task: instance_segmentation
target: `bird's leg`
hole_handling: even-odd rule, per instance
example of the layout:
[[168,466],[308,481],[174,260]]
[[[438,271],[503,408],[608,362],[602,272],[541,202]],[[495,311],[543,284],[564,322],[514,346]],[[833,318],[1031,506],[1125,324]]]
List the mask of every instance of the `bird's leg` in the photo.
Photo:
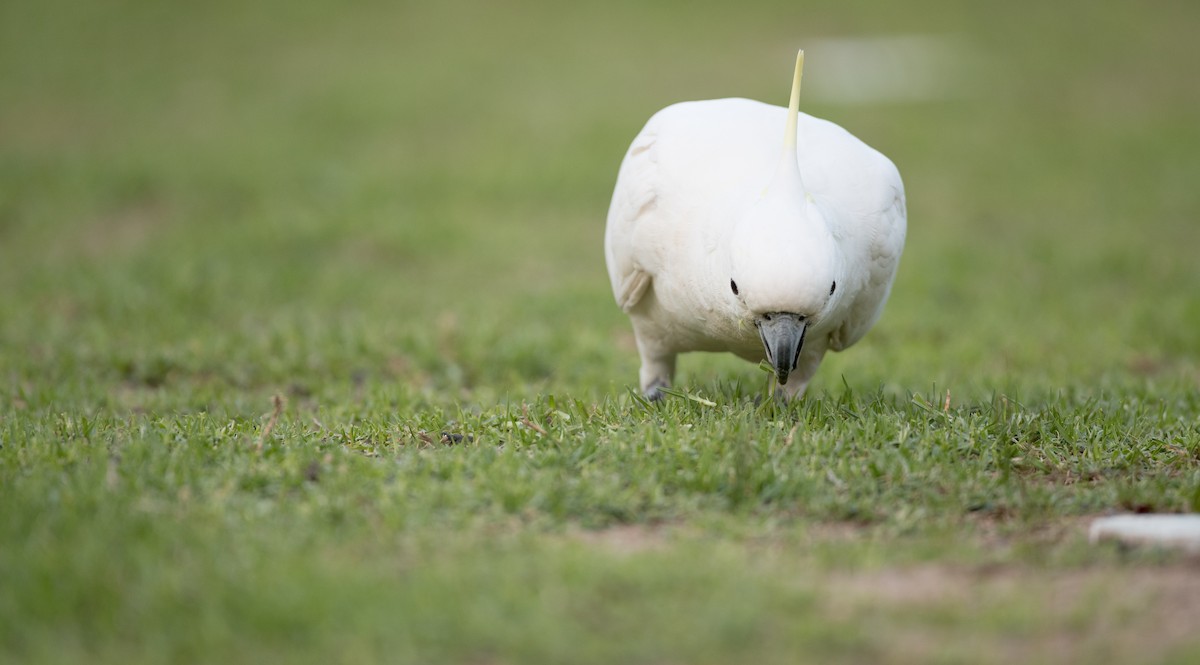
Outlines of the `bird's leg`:
[[796,369],[790,374],[788,382],[777,389],[777,395],[787,401],[798,400],[802,398],[809,383],[815,374],[825,354],[825,348],[814,348],[806,347],[801,353],[798,359]]
[[656,401],[664,397],[661,389],[671,386],[675,370],[676,354],[672,352],[664,352],[657,349],[652,349],[639,338],[638,347],[642,363],[639,374],[641,390],[644,396],[651,401]]

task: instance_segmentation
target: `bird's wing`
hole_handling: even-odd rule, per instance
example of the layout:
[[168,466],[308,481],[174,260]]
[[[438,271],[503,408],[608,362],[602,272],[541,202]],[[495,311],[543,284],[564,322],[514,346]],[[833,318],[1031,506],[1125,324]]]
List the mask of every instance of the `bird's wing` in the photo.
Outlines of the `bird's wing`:
[[647,126],[635,139],[622,162],[608,216],[605,239],[606,259],[614,296],[619,306],[627,313],[638,303],[651,283],[652,275],[640,253],[646,251],[644,244],[638,242],[639,228],[644,232],[647,218],[653,216],[658,203],[658,192],[656,186],[656,156],[655,151],[656,135],[651,126]]
[[614,297],[626,312],[636,306],[656,279],[689,283],[688,293],[697,293],[695,285],[708,277],[697,272],[713,249],[711,237],[720,235],[731,218],[728,211],[747,194],[747,182],[755,182],[760,190],[775,162],[783,126],[782,109],[740,98],[678,103],[662,109],[651,118],[632,143],[622,163],[608,215],[606,238],[606,256]]
[[878,319],[889,294],[896,274],[906,235],[906,205],[903,185],[894,166],[887,160],[882,187],[877,188],[877,196],[882,199],[875,213],[860,216],[851,222],[855,227],[847,238],[852,244],[848,258],[858,264],[857,271],[862,282],[842,324],[830,337],[830,349],[839,351],[849,347],[862,338]]

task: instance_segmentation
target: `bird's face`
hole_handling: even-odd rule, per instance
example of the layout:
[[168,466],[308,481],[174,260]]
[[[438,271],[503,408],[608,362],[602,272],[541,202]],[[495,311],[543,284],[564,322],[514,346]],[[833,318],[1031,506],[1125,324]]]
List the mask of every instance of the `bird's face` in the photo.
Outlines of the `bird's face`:
[[759,333],[767,359],[775,371],[780,384],[786,384],[789,374],[795,369],[808,331],[828,314],[837,295],[837,285],[843,269],[841,252],[818,205],[808,196],[779,196],[762,198],[735,227],[729,245],[730,272],[729,291],[742,317],[753,323]]

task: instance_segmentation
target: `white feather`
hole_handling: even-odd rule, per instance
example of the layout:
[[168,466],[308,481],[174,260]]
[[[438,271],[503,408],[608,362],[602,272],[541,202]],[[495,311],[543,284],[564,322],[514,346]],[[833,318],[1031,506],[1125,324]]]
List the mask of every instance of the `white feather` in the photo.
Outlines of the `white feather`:
[[[752,321],[764,311],[807,311],[810,323],[798,366],[799,380],[786,387],[790,397],[801,394],[827,349],[842,350],[857,342],[878,319],[894,279],[906,235],[905,189],[892,161],[833,123],[799,113],[795,150],[797,170],[779,159],[789,110],[745,99],[723,99],[673,104],[654,115],[633,142],[621,165],[608,217],[605,242],[607,264],[616,301],[632,320],[642,359],[641,388],[648,392],[673,380],[675,354],[690,351],[729,351],[754,362],[766,356]],[[730,280],[747,279],[747,290],[739,296],[732,294]],[[831,275],[838,282],[835,294],[828,296]]]

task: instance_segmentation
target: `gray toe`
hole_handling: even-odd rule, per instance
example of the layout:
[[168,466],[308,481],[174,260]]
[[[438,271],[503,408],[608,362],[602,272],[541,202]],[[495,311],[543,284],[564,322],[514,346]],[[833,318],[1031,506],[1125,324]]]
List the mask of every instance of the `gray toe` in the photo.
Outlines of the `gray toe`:
[[643,395],[648,401],[655,402],[662,400],[665,396],[665,393],[661,390],[668,385],[666,381],[660,380],[656,380],[647,387],[643,393]]

